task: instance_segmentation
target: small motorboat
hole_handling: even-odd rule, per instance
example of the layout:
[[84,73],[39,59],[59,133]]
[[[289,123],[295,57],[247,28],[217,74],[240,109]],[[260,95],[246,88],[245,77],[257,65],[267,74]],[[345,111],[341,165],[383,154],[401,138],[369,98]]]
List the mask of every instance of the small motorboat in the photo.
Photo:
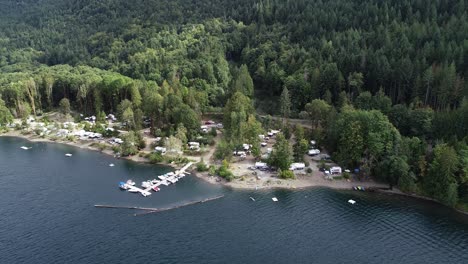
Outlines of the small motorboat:
[[157,184],[159,181],[155,179],[154,179],[150,182],[153,184]]
[[165,180],[166,178],[166,176],[162,175],[161,175],[157,177],[161,180]]
[[253,201],[254,201],[256,200],[252,197],[248,197]]
[[108,167],[112,167],[116,166],[112,163],[108,165],[110,166]]
[[149,192],[143,191],[145,192],[141,192],[141,194],[145,197],[151,195],[151,193]]
[[72,157],[72,154],[68,153],[64,155],[67,157]]
[[357,202],[353,200],[351,198],[349,201],[348,199],[348,203],[353,204],[353,205]]
[[160,188],[157,186],[155,186],[151,189],[154,189],[152,190],[156,192],[160,191]]
[[151,187],[151,183],[147,181],[142,182],[142,186],[141,184],[142,187],[147,188]]
[[22,146],[21,149],[26,150],[33,148],[31,147]]
[[166,186],[170,185],[171,183],[169,181],[165,180],[160,183]]
[[126,184],[133,186],[136,184],[135,182],[129,179],[130,180],[127,180]]
[[126,183],[124,182],[119,182],[119,185],[120,189],[124,190],[128,190],[128,187]]
[[271,199],[275,202],[278,202],[278,199],[275,197],[274,197]]

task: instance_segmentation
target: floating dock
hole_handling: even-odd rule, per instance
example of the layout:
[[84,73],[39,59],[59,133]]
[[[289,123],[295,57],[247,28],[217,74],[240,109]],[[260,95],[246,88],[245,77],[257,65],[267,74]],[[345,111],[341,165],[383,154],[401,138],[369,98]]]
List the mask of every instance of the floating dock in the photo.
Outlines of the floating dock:
[[170,173],[170,175],[164,178],[164,180],[159,181],[155,181],[155,183],[152,182],[154,181],[147,181],[150,183],[142,188],[146,188],[144,189],[128,184],[123,185],[127,188],[127,191],[136,193],[137,192],[141,193],[144,197],[151,195],[151,190],[155,187],[160,187],[158,186],[163,185],[167,186],[178,181],[180,179],[184,177],[185,177],[186,170],[192,166],[194,162],[190,162],[187,164],[179,170],[175,171],[174,173]]

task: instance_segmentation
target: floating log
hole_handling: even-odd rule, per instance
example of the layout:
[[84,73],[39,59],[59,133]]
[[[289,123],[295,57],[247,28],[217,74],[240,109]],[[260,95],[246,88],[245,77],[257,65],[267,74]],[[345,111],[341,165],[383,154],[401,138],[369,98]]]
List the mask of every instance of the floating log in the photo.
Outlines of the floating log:
[[189,202],[182,204],[176,205],[171,207],[161,208],[149,208],[145,207],[127,206],[123,206],[103,205],[93,205],[97,208],[105,208],[120,209],[124,209],[141,210],[146,211],[146,212],[138,214],[134,214],[135,216],[166,211],[183,207],[200,203],[204,203],[206,202],[215,200],[224,197],[224,195],[220,195],[215,197],[203,199],[203,200]]

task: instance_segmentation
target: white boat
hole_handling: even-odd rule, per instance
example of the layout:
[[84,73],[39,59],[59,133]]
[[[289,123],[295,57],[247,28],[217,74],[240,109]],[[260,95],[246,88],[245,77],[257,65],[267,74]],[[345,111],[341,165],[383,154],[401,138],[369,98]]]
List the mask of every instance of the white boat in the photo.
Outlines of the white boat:
[[354,204],[357,202],[351,199],[347,201],[349,202],[347,203]]
[[160,179],[163,180],[167,179],[166,178],[166,176],[162,175],[161,175],[157,177]]
[[271,199],[275,202],[278,202],[278,199],[275,197],[274,197]]
[[145,197],[151,195],[151,193],[146,191],[144,191],[140,193]]
[[186,176],[185,174],[181,173],[180,175],[179,173],[179,178],[182,178]]
[[165,180],[160,183],[166,186],[170,185],[171,183],[166,180]]
[[72,154],[68,153],[64,155],[67,157],[72,157]]
[[151,183],[146,181],[145,181],[143,182],[142,183],[142,187],[147,188],[151,186]]
[[26,150],[30,149],[32,147],[27,148],[29,147],[23,146],[22,145],[21,149]]
[[114,167],[115,165],[111,163],[112,164],[109,164],[110,167]]
[[160,182],[159,181],[155,179],[154,178],[151,182],[152,184],[156,184]]
[[165,175],[169,176],[172,176],[176,173],[172,172],[170,172]]
[[136,184],[135,182],[129,179],[130,180],[127,180],[126,184],[133,186]]
[[174,178],[170,181],[173,183],[179,182],[178,181],[178,179],[176,178]]
[[249,198],[253,201],[254,201],[256,200],[252,197]]

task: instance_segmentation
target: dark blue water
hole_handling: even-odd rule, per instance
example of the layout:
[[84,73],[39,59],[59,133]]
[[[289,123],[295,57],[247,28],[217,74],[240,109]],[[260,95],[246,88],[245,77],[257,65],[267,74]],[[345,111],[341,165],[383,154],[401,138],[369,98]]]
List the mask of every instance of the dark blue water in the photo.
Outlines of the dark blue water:
[[[149,197],[123,192],[117,189],[117,182],[131,178],[139,183],[169,170],[168,168],[137,164],[93,152],[56,144],[34,143],[12,138],[0,138],[0,263],[468,263],[468,218],[436,204],[418,200],[385,195],[335,191],[327,189],[313,189],[298,191],[275,190],[267,191],[236,191],[208,184],[191,176]],[[141,216],[134,216],[135,211],[123,209],[97,209],[94,204],[103,204],[154,207],[164,207],[215,196],[220,194],[226,195],[222,199],[168,211]],[[347,203],[348,198],[356,200],[357,204],[353,206]],[[32,146],[30,150],[20,150],[21,145]],[[73,157],[65,158],[64,153],[73,153]],[[271,197],[280,199],[277,203],[272,202]],[[250,201],[249,196],[256,197],[256,202]],[[108,163],[114,163],[116,167],[109,167]]]

